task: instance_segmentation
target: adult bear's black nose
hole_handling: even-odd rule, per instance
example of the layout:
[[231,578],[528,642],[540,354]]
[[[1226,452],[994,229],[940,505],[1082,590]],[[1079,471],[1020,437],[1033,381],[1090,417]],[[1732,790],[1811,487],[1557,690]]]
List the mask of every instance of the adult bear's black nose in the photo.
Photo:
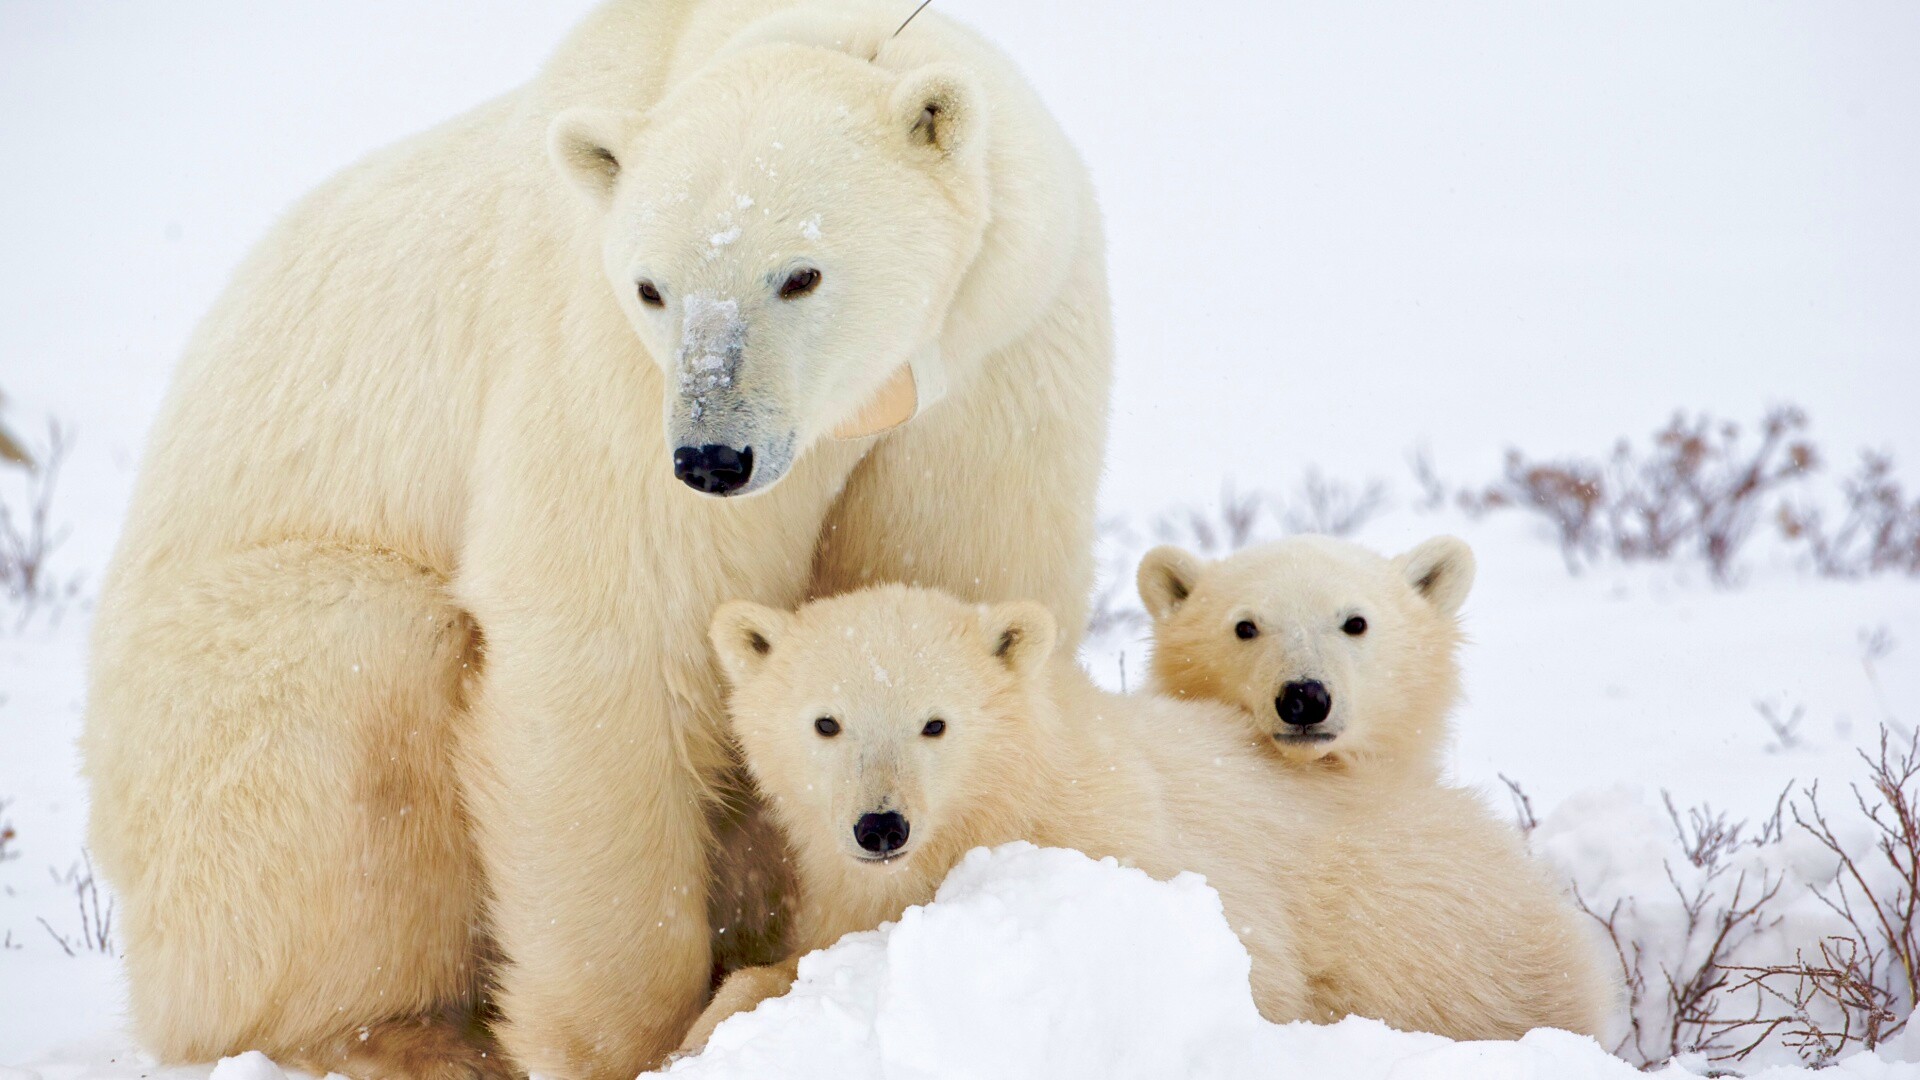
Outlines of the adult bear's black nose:
[[734,492],[748,483],[753,467],[753,452],[751,447],[735,448],[715,443],[698,447],[684,446],[676,448],[673,455],[675,476],[690,487],[707,494],[724,496]]
[[1332,702],[1331,694],[1322,683],[1314,680],[1286,682],[1275,704],[1280,718],[1287,724],[1303,728],[1321,723],[1329,714]]
[[900,813],[890,811],[883,813],[868,813],[861,816],[854,825],[854,837],[862,850],[878,855],[885,855],[899,850],[906,844],[910,831],[908,821]]

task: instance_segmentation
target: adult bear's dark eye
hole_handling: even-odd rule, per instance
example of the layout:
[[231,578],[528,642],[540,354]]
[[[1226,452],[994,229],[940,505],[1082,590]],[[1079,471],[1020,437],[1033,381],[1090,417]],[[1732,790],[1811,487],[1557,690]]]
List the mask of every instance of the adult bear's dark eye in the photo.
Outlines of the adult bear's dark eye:
[[814,727],[817,733],[824,737],[833,737],[840,733],[841,728],[839,723],[831,717],[820,717],[814,723]]
[[944,720],[939,718],[934,718],[927,721],[922,730],[922,735],[928,737],[940,737],[946,729],[946,724]]
[[1259,629],[1252,621],[1244,620],[1237,623],[1235,627],[1236,636],[1242,640],[1251,640],[1259,635]]
[[657,307],[663,306],[663,299],[657,287],[650,281],[643,280],[638,283],[638,293],[641,300],[645,305]]
[[1341,629],[1349,636],[1361,636],[1368,630],[1368,623],[1363,617],[1356,615],[1346,620]]
[[779,295],[784,299],[793,299],[808,294],[816,288],[822,276],[819,270],[812,268],[803,268],[792,272],[781,285]]

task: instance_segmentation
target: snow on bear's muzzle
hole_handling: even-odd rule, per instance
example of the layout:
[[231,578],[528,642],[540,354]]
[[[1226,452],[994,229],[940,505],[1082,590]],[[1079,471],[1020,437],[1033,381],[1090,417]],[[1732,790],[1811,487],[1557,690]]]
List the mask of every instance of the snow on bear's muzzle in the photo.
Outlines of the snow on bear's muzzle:
[[791,426],[756,402],[743,372],[748,333],[738,301],[690,294],[685,301],[681,340],[675,363],[676,383],[668,424],[674,475],[694,490],[713,496],[742,495],[765,489],[783,477],[791,465],[795,438]]

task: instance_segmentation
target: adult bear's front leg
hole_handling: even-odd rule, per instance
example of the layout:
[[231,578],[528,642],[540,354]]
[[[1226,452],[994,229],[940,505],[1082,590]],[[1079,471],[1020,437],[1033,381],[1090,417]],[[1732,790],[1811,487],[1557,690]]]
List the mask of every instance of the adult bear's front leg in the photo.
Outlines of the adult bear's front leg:
[[[734,595],[790,606],[802,592],[813,539],[853,454],[809,455],[777,489],[747,501],[697,496],[673,477],[663,437],[632,420],[657,414],[657,404],[611,375],[558,378],[546,370],[500,389],[494,430],[485,436],[456,593],[484,637],[483,664],[462,774],[488,890],[489,925],[502,959],[496,982],[501,1045],[521,1069],[557,1078],[631,1077],[675,1049],[704,1003],[711,975],[707,904],[710,786],[724,773],[720,689],[705,634],[714,607]],[[569,385],[613,386],[592,402],[552,399]]]
[[697,729],[693,705],[672,695],[660,666],[664,643],[618,622],[594,622],[584,601],[579,611],[517,616],[487,627],[486,669],[464,776],[490,895],[490,926],[504,959],[497,977],[500,1043],[521,1070],[549,1077],[628,1079],[676,1047],[703,1004],[710,972],[705,896],[706,832],[700,764],[681,736]]
[[[688,739],[714,731],[715,696],[707,670],[703,634],[708,602],[684,576],[670,595],[660,595],[649,535],[634,524],[658,515],[670,491],[642,470],[637,450],[595,441],[584,431],[555,432],[545,457],[521,448],[547,446],[514,427],[525,419],[503,409],[478,470],[475,505],[455,589],[483,635],[482,664],[460,770],[486,884],[488,926],[500,958],[494,981],[500,1045],[521,1071],[570,1080],[632,1077],[674,1049],[703,1004],[710,975],[705,895],[707,828],[702,785],[714,766]],[[510,405],[544,405],[534,387],[514,386],[499,398]],[[594,427],[618,433],[617,423],[600,419]],[[702,522],[681,524],[698,535]]]

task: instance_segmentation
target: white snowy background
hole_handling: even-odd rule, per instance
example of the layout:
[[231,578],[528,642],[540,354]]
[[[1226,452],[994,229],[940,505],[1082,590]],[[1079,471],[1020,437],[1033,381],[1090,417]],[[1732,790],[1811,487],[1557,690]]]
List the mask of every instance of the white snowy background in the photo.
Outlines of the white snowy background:
[[[1215,505],[1225,482],[1286,497],[1310,467],[1347,482],[1387,481],[1389,505],[1357,538],[1393,550],[1443,530],[1465,535],[1480,555],[1455,774],[1504,798],[1496,774],[1520,780],[1542,813],[1541,850],[1599,896],[1667,890],[1661,793],[1760,819],[1788,782],[1860,780],[1855,748],[1920,717],[1920,579],[1821,579],[1781,544],[1755,544],[1734,587],[1714,585],[1697,562],[1568,571],[1540,525],[1524,515],[1420,511],[1406,456],[1421,445],[1451,481],[1485,484],[1508,449],[1602,457],[1620,436],[1642,440],[1680,407],[1749,422],[1779,402],[1804,406],[1833,478],[1862,447],[1889,451],[1911,490],[1920,473],[1920,7],[1897,0],[1834,4],[1744,2],[1197,4],[936,0],[992,37],[1022,64],[1091,164],[1107,218],[1119,363],[1103,512],[1144,542],[1167,511]],[[114,542],[145,434],[186,337],[245,251],[289,202],[342,165],[522,81],[586,3],[134,2],[0,0],[0,379],[12,428],[33,439],[54,416],[76,433],[54,508],[69,531],[52,569],[81,583],[74,599],[0,633],[0,816],[18,831],[0,868],[0,1080],[130,1077],[155,1072],[124,1033],[117,960],[54,940],[76,938],[86,797],[74,773],[91,597]],[[1454,1047],[1352,1021],[1333,1029],[1262,1029],[1236,1002],[1231,945],[1211,938],[1203,895],[1015,852],[986,864],[914,923],[821,960],[816,997],[862,993],[887,977],[903,1013],[868,1022],[839,1075],[918,1076],[911,1058],[959,1037],[923,1023],[940,1001],[886,973],[898,946],[929,964],[994,936],[1039,933],[1050,892],[1081,882],[1080,903],[1137,913],[1151,925],[1107,926],[1138,950],[1132,974],[1087,941],[1046,937],[1063,981],[1013,990],[1008,1007],[1151,973],[1136,1004],[1218,1001],[1219,1010],[1130,1023],[1156,1046],[1197,1039],[1191,1075],[1608,1076],[1626,1072],[1590,1046],[1548,1036],[1501,1048]],[[1084,659],[1108,683],[1145,666],[1140,631],[1126,629],[1090,642]],[[791,1039],[830,1060],[822,1025],[757,1015],[725,1039]],[[1763,854],[1801,889],[1832,871],[1800,849]],[[1078,1065],[1032,1055],[995,1075],[1089,1075]],[[1804,718],[1787,746],[1762,723],[1756,703]],[[1920,1067],[1858,1060],[1846,1067],[1861,1076],[1920,1075]],[[1061,1042],[1089,1048],[1129,1032],[1118,1005],[1116,1026]],[[738,1075],[718,1056],[681,1066],[700,1075]],[[1826,933],[1797,908],[1780,932]],[[272,1074],[264,1063],[240,1061],[221,1080]],[[866,1015],[839,999],[820,1008],[841,1019]],[[1920,1060],[1920,1038],[1881,1057]]]

